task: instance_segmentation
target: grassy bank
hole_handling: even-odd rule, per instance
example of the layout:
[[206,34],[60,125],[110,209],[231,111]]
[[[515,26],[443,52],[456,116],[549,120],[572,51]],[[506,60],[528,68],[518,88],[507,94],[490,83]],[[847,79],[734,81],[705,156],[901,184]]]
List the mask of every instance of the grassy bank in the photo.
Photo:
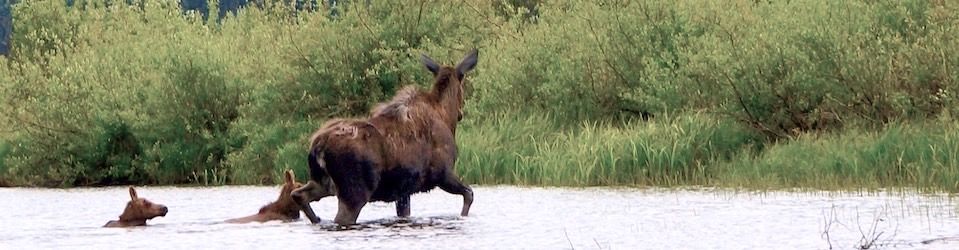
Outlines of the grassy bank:
[[807,187],[827,189],[840,189],[852,187],[870,188],[913,187],[928,190],[947,190],[951,192],[959,191],[959,144],[957,140],[959,124],[953,121],[928,121],[919,123],[894,124],[877,130],[852,129],[827,135],[805,135],[791,141],[771,146],[762,151],[741,154],[729,161],[718,164],[713,178],[715,185],[774,188],[793,187]]
[[480,48],[480,62],[467,87],[466,117],[457,136],[461,150],[457,169],[469,183],[541,185],[685,185],[836,188],[913,187],[958,192],[955,136],[959,69],[959,19],[959,6],[945,1],[744,1],[527,1],[414,1],[374,1],[369,5],[345,5],[332,17],[329,10],[297,11],[281,4],[245,9],[216,22],[181,12],[175,2],[147,1],[135,6],[86,1],[83,8],[65,7],[62,0],[20,2],[16,6],[11,56],[0,60],[0,185],[71,186],[134,184],[276,184],[283,169],[291,168],[306,177],[305,148],[307,136],[330,117],[363,116],[373,104],[388,99],[399,87],[410,84],[427,85],[430,76],[417,61],[421,52],[448,64],[472,47]]
[[719,120],[704,114],[696,113],[649,121],[640,121],[617,124],[602,124],[586,122],[566,128],[551,127],[551,117],[535,116],[519,119],[504,117],[489,123],[467,125],[458,139],[462,149],[458,164],[463,177],[473,183],[583,186],[606,185],[670,185],[709,184],[715,172],[712,168],[716,163],[726,161],[738,153],[756,147],[760,142],[759,138],[736,124]]
[[692,113],[640,123],[617,124],[613,126],[585,123],[557,132],[547,117],[531,117],[520,119],[503,119],[496,123],[466,126],[458,139],[462,149],[458,164],[460,175],[471,183],[574,186],[621,185],[656,186],[698,185],[766,189],[788,188],[837,189],[869,189],[907,187],[931,190],[959,191],[959,144],[957,140],[959,124],[948,119],[893,124],[879,129],[850,129],[828,133],[806,134],[790,140],[777,143],[764,143],[761,137],[745,128],[701,113]]

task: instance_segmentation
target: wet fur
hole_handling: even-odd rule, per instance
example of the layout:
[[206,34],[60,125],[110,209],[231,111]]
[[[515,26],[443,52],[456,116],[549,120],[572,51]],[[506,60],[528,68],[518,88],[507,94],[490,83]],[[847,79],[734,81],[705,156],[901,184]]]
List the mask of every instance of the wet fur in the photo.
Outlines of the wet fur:
[[168,211],[167,207],[163,205],[155,203],[143,198],[139,198],[134,187],[130,186],[128,190],[131,198],[118,220],[112,220],[105,224],[104,227],[122,227],[145,226],[147,220],[152,219],[158,216],[165,216]]
[[283,221],[292,221],[300,218],[300,209],[298,204],[294,202],[290,195],[293,190],[299,188],[303,185],[295,180],[295,176],[292,170],[287,170],[284,174],[284,183],[276,201],[270,203],[260,208],[257,214],[248,216],[226,220],[227,223],[235,223],[264,222],[276,220]]
[[[476,54],[475,50],[456,67],[440,66],[424,55],[424,63],[434,75],[433,89],[426,91],[410,85],[398,91],[391,101],[377,105],[366,119],[333,119],[327,122],[311,136],[309,160],[312,182],[321,183],[332,181],[340,206],[335,220],[336,224],[353,224],[363,206],[371,201],[397,202],[397,216],[409,216],[409,195],[429,191],[439,186],[449,193],[464,195],[464,205],[460,215],[466,216],[472,201],[472,190],[461,182],[454,172],[454,167],[457,151],[455,140],[456,125],[462,116],[464,75],[476,65]],[[310,202],[322,197],[307,197]]]

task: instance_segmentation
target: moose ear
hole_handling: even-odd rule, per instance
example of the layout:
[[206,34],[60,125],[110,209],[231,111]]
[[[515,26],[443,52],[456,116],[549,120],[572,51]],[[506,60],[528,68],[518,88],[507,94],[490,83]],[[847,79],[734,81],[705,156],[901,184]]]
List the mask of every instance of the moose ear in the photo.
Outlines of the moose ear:
[[440,66],[432,59],[425,54],[422,54],[421,57],[422,62],[428,70],[430,70],[435,76],[439,71]]
[[289,170],[285,171],[285,181],[287,184],[291,184],[295,182],[295,176],[293,171],[288,169]]
[[138,197],[136,191],[133,186],[130,186],[129,188],[129,192],[131,199],[132,200],[134,201],[138,199]]
[[478,50],[474,48],[467,55],[456,67],[457,72],[461,79],[466,73],[472,70],[476,66],[478,59]]

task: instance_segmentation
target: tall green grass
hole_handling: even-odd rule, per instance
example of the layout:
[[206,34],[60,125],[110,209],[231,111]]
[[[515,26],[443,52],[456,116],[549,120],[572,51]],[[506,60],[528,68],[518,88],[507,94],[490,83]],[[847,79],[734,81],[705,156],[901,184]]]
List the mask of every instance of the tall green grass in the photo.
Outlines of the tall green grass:
[[760,138],[734,123],[723,122],[702,113],[693,113],[670,118],[662,118],[647,122],[631,122],[620,124],[583,123],[567,128],[557,128],[551,117],[534,115],[523,118],[504,117],[491,123],[467,125],[457,137],[461,149],[457,166],[463,178],[472,183],[583,186],[610,185],[676,185],[707,184],[711,179],[713,165],[730,158],[738,152],[757,147]]
[[[5,161],[6,158],[9,153],[11,146],[6,141],[0,140],[0,173],[6,173],[7,169],[7,167]],[[6,183],[9,181],[3,178],[0,178],[0,186],[6,186],[10,185]]]
[[730,161],[718,164],[714,184],[726,186],[740,186],[764,188],[801,187],[827,189],[909,187],[931,190],[959,191],[959,143],[956,139],[959,134],[959,125],[953,121],[931,121],[919,123],[894,124],[876,131],[853,129],[832,134],[803,136],[795,140],[770,146],[761,152],[742,153]]
[[762,136],[738,125],[698,113],[643,122],[611,125],[587,123],[565,129],[558,129],[551,118],[536,115],[523,118],[505,117],[490,124],[468,124],[458,136],[458,143],[461,148],[457,168],[462,177],[470,183],[576,186],[634,185],[649,186],[699,185],[756,188],[867,189],[912,187],[928,190],[959,191],[959,123],[946,119],[915,123],[898,123],[876,130],[850,129],[841,132],[804,135],[791,140],[773,144],[763,143]]

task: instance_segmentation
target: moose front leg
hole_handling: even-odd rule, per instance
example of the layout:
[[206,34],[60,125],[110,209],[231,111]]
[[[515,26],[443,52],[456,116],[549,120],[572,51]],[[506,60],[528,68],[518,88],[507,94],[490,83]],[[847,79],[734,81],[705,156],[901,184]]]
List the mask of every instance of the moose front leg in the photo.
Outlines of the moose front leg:
[[410,215],[410,197],[411,196],[408,195],[401,197],[396,201],[396,212],[398,217],[404,217],[402,218],[409,217]]

